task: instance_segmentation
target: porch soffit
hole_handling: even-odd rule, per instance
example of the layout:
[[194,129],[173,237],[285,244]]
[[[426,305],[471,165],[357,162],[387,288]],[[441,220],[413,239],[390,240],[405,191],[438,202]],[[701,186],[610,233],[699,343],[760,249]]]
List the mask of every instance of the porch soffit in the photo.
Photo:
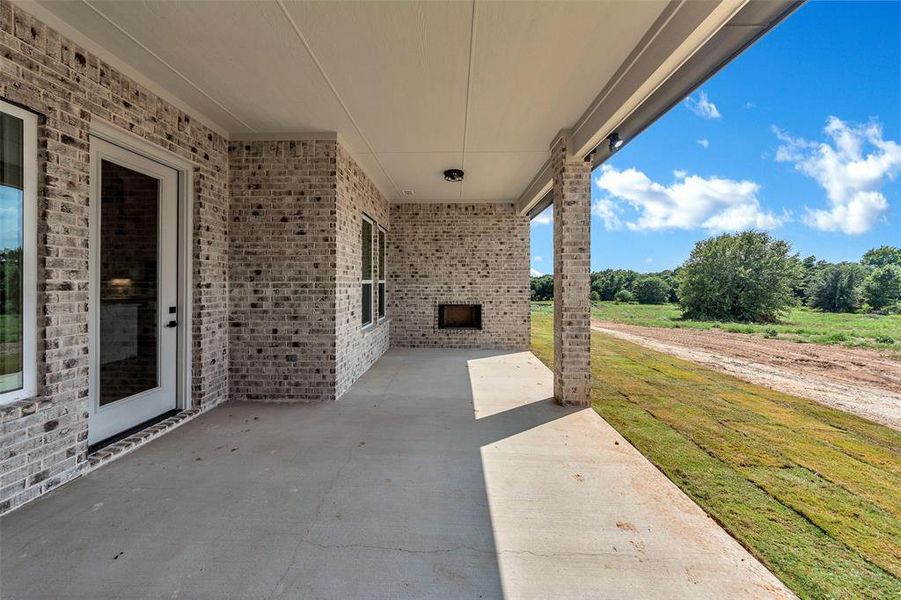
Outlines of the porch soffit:
[[[384,194],[392,201],[519,201],[522,209],[544,166],[550,141],[560,129],[571,129],[583,147],[596,144],[616,122],[625,119],[731,19],[748,3],[741,0],[691,2],[656,0],[644,2],[379,2],[367,3],[266,1],[250,2],[122,2],[115,0],[36,0],[17,4],[143,84],[233,139],[336,134]],[[467,175],[462,183],[446,183],[441,174],[447,168],[463,168]],[[759,19],[744,25],[760,28],[770,21]]]

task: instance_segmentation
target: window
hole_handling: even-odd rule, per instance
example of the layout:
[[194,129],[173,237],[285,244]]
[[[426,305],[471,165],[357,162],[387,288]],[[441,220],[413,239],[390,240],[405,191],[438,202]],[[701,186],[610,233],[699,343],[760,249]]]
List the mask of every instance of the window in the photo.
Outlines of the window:
[[37,125],[36,115],[0,100],[0,403],[7,403],[34,396],[36,392],[36,314],[35,309],[36,219],[37,153],[36,145]]
[[386,266],[386,239],[387,233],[383,228],[379,227],[378,232],[378,313],[378,319],[383,319],[386,313],[385,308],[386,301],[385,294]]
[[361,275],[362,287],[362,308],[361,312],[362,316],[362,326],[365,327],[372,324],[373,254],[373,222],[364,216],[362,222],[362,271]]

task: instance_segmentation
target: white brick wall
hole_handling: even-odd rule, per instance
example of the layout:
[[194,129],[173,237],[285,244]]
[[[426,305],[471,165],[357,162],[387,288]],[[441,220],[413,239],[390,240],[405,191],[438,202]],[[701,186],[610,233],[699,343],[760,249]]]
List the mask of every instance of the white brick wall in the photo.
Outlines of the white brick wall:
[[[392,345],[475,348],[525,349],[529,347],[529,218],[517,215],[512,204],[478,204],[396,203],[391,205],[391,233],[389,237],[388,282]],[[438,303],[478,303],[482,305],[483,330],[479,331],[438,329],[437,308]]]
[[229,147],[230,211],[229,254],[230,307],[230,345],[229,368],[230,398],[238,400],[265,401],[321,401],[335,399],[335,384],[336,166],[337,144],[333,140],[232,142]]
[[389,347],[388,322],[377,323],[363,331],[361,327],[361,220],[364,213],[383,227],[388,228],[388,202],[340,144],[330,140],[233,142],[230,146],[231,223],[230,236],[230,397],[238,400],[265,401],[325,401],[337,399]]
[[378,265],[377,234],[378,225],[386,229],[390,241],[389,205],[385,198],[348,153],[339,144],[338,151],[337,180],[337,288],[336,311],[337,346],[336,351],[336,397],[340,397],[389,347],[389,321],[377,321],[377,285],[373,284],[372,305],[373,325],[365,330],[361,329],[361,314],[362,292],[361,282],[362,264],[362,217],[364,213],[376,223],[373,238],[373,268],[377,273]]

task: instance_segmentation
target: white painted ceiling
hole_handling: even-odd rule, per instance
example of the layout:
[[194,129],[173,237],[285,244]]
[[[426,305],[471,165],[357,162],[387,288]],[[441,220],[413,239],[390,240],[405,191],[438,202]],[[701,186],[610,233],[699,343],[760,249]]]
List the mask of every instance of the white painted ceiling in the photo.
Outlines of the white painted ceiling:
[[[405,199],[401,190],[414,189],[414,200],[473,201],[515,201],[547,158],[550,139],[561,129],[573,126],[629,55],[668,3],[664,1],[582,2],[399,2],[179,1],[39,0],[39,5],[233,136],[336,131],[368,174],[391,199]],[[457,167],[466,170],[465,181],[454,184],[443,181],[442,170]]]

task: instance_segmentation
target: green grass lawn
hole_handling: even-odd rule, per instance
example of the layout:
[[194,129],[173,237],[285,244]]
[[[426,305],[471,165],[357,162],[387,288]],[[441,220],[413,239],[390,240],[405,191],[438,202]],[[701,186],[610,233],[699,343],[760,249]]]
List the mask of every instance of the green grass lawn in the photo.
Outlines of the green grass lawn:
[[21,315],[15,314],[0,314],[0,343],[11,342],[19,342],[21,335]]
[[21,315],[0,315],[0,345],[5,346],[0,349],[0,376],[18,372],[22,370],[21,357],[21,347],[13,344],[20,341],[21,335]]
[[[894,350],[901,358],[901,315],[877,315],[821,312],[804,307],[793,308],[780,324],[749,324],[683,320],[679,308],[675,304],[655,305],[625,304],[604,301],[592,303],[592,314],[594,318],[630,325],[676,328],[709,329],[719,329],[730,332],[752,334],[762,336],[775,334],[780,339],[809,343],[832,344]],[[552,302],[533,302],[533,312],[548,313],[552,312]],[[893,339],[893,343],[876,339]]]
[[[901,433],[817,403],[760,387],[679,359],[595,332],[592,336],[592,407],[722,526],[802,598],[901,598]],[[532,313],[532,351],[550,367],[553,362],[553,318],[545,308]]]

